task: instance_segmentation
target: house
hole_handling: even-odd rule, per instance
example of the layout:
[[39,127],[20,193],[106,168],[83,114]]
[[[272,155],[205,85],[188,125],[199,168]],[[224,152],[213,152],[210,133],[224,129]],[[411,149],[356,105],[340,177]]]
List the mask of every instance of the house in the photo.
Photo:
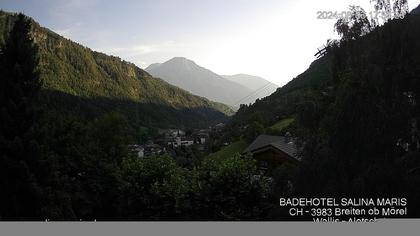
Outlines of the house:
[[133,145],[129,145],[128,148],[130,152],[136,155],[137,155],[137,157],[141,158],[145,156],[144,150],[144,146],[139,145],[135,144]]
[[214,131],[220,131],[224,129],[226,125],[223,123],[219,123],[215,125],[212,129]]
[[168,141],[167,145],[169,146],[176,147],[186,146],[190,146],[194,144],[194,140],[190,138],[182,137],[176,137],[176,138],[169,141]]
[[182,130],[178,129],[171,129],[168,134],[172,137],[181,137],[186,135],[186,132]]
[[195,142],[195,143],[200,144],[204,144],[208,141],[209,137],[209,134],[204,132],[200,132],[198,133],[197,133],[193,135]]
[[257,164],[260,170],[267,171],[265,172],[270,173],[273,169],[286,162],[296,163],[300,160],[297,154],[297,150],[296,145],[293,138],[291,138],[290,134],[286,134],[286,136],[280,136],[260,135],[244,150],[242,154],[245,155],[250,154],[257,160]]
[[133,154],[140,158],[152,156],[165,154],[166,152],[166,148],[152,142],[153,141],[148,141],[146,144],[142,145],[135,144],[131,145],[128,145],[128,150]]
[[152,142],[148,142],[144,147],[144,155],[147,156],[152,156],[161,155],[166,153],[166,148]]

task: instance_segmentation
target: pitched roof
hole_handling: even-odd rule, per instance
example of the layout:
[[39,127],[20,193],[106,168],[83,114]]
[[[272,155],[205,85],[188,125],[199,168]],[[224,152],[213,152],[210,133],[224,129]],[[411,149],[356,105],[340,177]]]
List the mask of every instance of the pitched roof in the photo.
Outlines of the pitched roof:
[[296,145],[292,142],[285,142],[288,140],[283,136],[277,136],[263,135],[259,135],[243,152],[243,153],[252,152],[256,150],[267,146],[271,146],[282,151],[292,157],[296,158],[297,156],[297,150]]

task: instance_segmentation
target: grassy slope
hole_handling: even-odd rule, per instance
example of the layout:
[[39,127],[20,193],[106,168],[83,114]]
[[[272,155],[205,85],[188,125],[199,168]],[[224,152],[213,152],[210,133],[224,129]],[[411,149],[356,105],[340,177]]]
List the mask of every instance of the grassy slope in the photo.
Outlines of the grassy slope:
[[281,131],[292,123],[295,119],[293,118],[287,118],[283,119],[279,121],[270,127],[268,127],[274,131],[280,132]]
[[240,140],[229,144],[229,145],[222,148],[218,151],[207,156],[207,158],[220,158],[232,156],[238,153],[241,153],[247,146],[246,142],[244,140]]

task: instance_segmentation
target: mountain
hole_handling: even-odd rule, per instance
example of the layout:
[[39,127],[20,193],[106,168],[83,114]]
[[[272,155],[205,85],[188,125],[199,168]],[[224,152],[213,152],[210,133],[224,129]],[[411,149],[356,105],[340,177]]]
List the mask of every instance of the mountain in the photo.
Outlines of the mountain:
[[[391,81],[402,82],[398,86],[405,89],[405,93],[409,92],[418,87],[418,82],[414,78],[418,78],[418,65],[413,62],[419,59],[417,57],[419,51],[417,42],[419,31],[417,25],[420,21],[420,15],[416,13],[420,7],[417,7],[402,20],[393,20],[374,30],[367,35],[362,37],[357,40],[349,42],[341,42],[342,45],[336,51],[327,53],[322,57],[312,62],[308,69],[269,96],[256,103],[239,111],[231,118],[236,125],[245,125],[254,118],[255,114],[260,114],[264,123],[268,126],[276,122],[281,118],[295,116],[304,103],[312,103],[317,105],[319,110],[319,104],[327,102],[333,103],[339,87],[347,86],[350,80],[343,75],[351,73],[347,71],[338,71],[337,64],[343,63],[348,60],[345,56],[351,55],[357,57],[361,55],[368,55],[372,57],[372,60],[364,63],[372,67],[363,71],[364,75],[368,75],[370,83],[377,82],[378,78]],[[385,34],[392,35],[403,35],[403,38],[386,38]],[[361,65],[353,66],[350,71],[361,70]],[[354,52],[349,49],[352,45],[355,49],[356,45],[360,51]],[[400,71],[392,72],[395,74],[390,74],[390,70],[396,70],[401,67]],[[339,76],[344,77],[340,80],[333,78]],[[346,58],[340,61],[337,59]]]
[[237,106],[241,103],[247,103],[252,102],[247,98],[254,90],[240,84],[224,78],[221,76],[209,70],[198,65],[191,60],[181,57],[175,57],[161,64],[157,63],[151,65],[145,69],[148,72],[152,75],[160,78],[171,84],[184,89],[194,94],[205,97],[211,100],[227,104],[231,106]]
[[[300,148],[301,161],[290,177],[296,195],[311,196],[327,195],[332,193],[336,195],[369,196],[373,197],[400,192],[412,199],[419,199],[420,193],[418,187],[420,174],[414,170],[420,170],[420,133],[418,128],[420,121],[420,43],[420,14],[408,14],[402,19],[391,20],[362,36],[334,41],[326,47],[325,55],[313,62],[308,69],[271,95],[249,106],[242,106],[227,125],[227,131],[220,143],[226,140],[241,141],[246,136],[249,141],[261,134],[280,135],[291,134]],[[416,201],[412,207],[412,215],[418,217],[420,214],[420,202]]]
[[256,76],[244,74],[237,74],[235,75],[222,75],[222,77],[231,81],[242,85],[254,91],[254,93],[251,99],[255,100],[258,98],[262,98],[267,96],[270,95],[277,90],[278,86],[268,81],[263,78]]
[[244,107],[237,112],[232,118],[232,123],[239,126],[246,125],[254,119],[257,113],[261,120],[267,127],[284,118],[295,116],[298,105],[309,101],[316,100],[320,97],[322,97],[322,93],[328,90],[328,87],[332,85],[332,74],[330,69],[332,61],[330,54],[316,60],[310,65],[308,69],[270,95],[249,106]]
[[[152,76],[132,63],[124,61],[117,57],[97,52],[63,37],[41,26],[32,19],[32,35],[38,50],[39,63],[38,67],[42,84],[42,89],[39,103],[61,113],[93,118],[102,113],[113,111],[118,111],[126,115],[131,121],[147,127],[204,127],[227,119],[227,115],[232,114],[232,110],[224,104],[217,103],[190,93]],[[0,45],[4,44],[6,38],[13,25],[17,15],[0,11]]]

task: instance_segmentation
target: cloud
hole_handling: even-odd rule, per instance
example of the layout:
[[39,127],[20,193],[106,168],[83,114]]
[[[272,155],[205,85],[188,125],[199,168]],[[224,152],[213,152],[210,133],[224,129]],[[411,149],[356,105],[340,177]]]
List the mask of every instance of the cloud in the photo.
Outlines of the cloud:
[[81,22],[75,22],[71,27],[59,29],[51,29],[55,32],[60,35],[70,39],[71,38],[76,34],[76,32],[80,31],[80,26],[81,28],[82,24]]
[[176,52],[181,51],[187,46],[173,41],[165,41],[165,42],[150,44],[135,44],[124,47],[105,47],[95,49],[98,51],[102,51],[107,53],[124,55],[127,56],[135,56],[149,54],[153,53],[172,52]]
[[194,44],[180,43],[170,40],[166,41],[157,43],[134,43],[121,47],[120,44],[112,44],[116,46],[109,46],[105,43],[100,47],[94,47],[93,50],[97,51],[112,55],[117,56],[126,60],[132,62],[141,68],[144,68],[153,63],[166,61],[175,56],[188,56],[185,52],[193,51]]
[[94,7],[98,4],[98,0],[60,0],[53,2],[55,4],[51,6],[56,10],[63,11],[82,10],[87,10],[90,8]]

